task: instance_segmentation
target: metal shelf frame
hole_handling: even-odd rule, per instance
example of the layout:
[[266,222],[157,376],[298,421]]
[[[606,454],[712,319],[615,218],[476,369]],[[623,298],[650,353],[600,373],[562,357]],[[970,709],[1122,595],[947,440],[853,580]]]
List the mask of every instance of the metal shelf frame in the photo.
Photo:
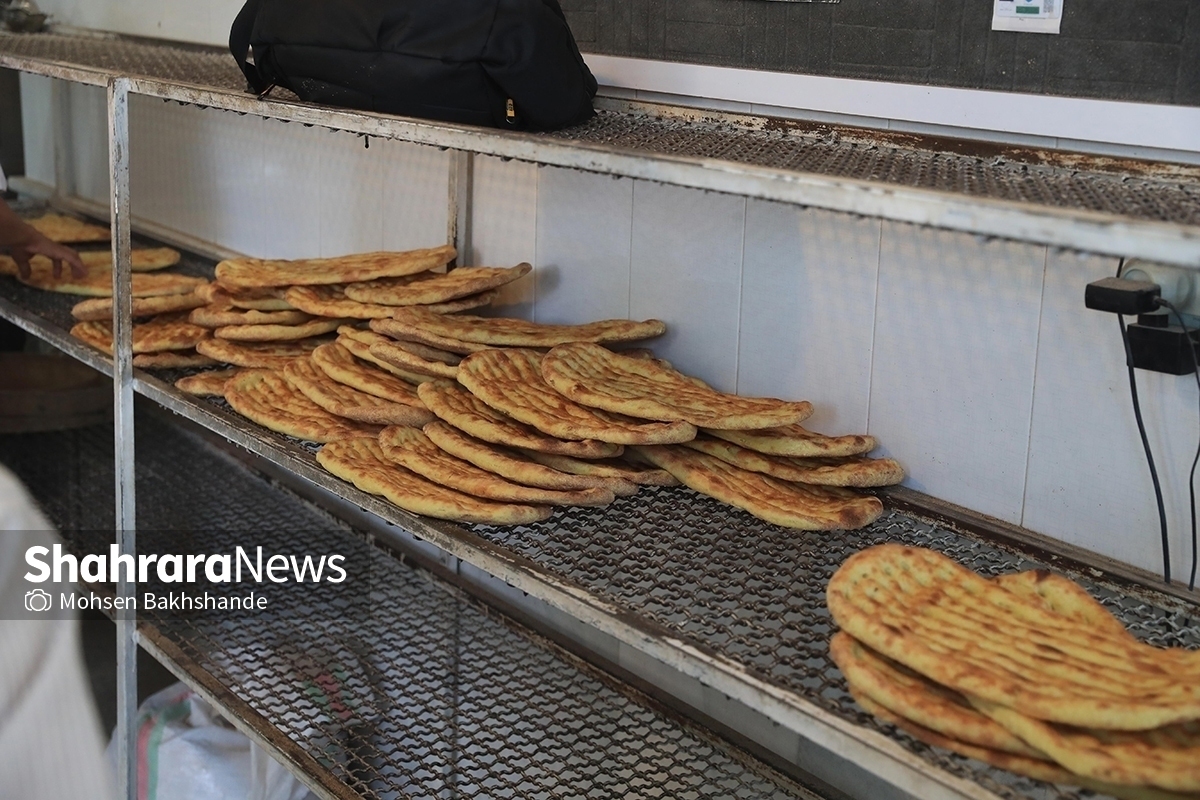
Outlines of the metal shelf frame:
[[[69,336],[63,326],[0,296],[0,315],[114,378],[115,509],[122,548],[135,550],[133,397],[136,393],[213,431],[232,442],[561,611],[678,672],[726,694],[827,751],[856,764],[887,784],[918,797],[987,800],[1006,795],[1002,783],[990,786],[940,767],[938,759],[922,756],[890,735],[838,714],[745,661],[639,613],[484,532],[412,516],[333,477],[317,466],[309,449],[268,432],[215,405],[184,396],[162,379],[132,369],[130,301],[129,95],[134,94],[456,150],[450,169],[449,238],[461,246],[469,235],[471,158],[475,153],[777,201],[997,237],[1117,255],[1134,256],[1200,268],[1200,212],[1193,220],[1187,200],[1200,204],[1200,183],[1158,181],[1147,185],[1182,197],[1184,222],[1097,211],[1082,207],[1043,205],[866,178],[764,166],[751,160],[685,155],[573,138],[577,131],[558,136],[507,132],[326,108],[280,99],[259,100],[242,92],[237,74],[206,84],[20,52],[21,39],[0,34],[0,66],[107,89],[111,189],[115,359],[107,359]],[[135,736],[137,631],[131,619],[120,628],[118,725],[121,797],[133,798],[136,787]],[[128,47],[157,48],[184,62],[217,58],[211,51],[129,42]],[[659,122],[707,135],[712,131],[686,113]],[[717,126],[742,125],[730,135],[752,140],[756,123],[724,117]],[[609,104],[610,114],[633,114],[633,105]],[[1154,594],[1156,609],[1172,605],[1174,599]],[[1010,552],[1006,565],[1023,563]]]

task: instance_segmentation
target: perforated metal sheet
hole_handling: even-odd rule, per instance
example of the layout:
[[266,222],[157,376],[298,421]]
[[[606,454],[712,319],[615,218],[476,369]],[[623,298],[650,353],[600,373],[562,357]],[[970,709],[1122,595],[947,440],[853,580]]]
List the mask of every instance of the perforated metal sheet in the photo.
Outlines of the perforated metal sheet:
[[[720,160],[781,170],[933,190],[969,196],[1112,214],[1133,219],[1200,225],[1200,189],[1194,180],[1156,180],[1014,161],[1009,157],[979,157],[920,145],[904,146],[884,140],[877,142],[840,136],[835,128],[819,135],[782,120],[768,120],[757,127],[601,109],[590,122],[549,136],[618,148],[632,155],[662,154]],[[0,54],[73,64],[130,75],[236,92],[244,91],[245,80],[226,51],[213,48],[171,46],[134,40],[41,34],[33,35],[0,34]],[[295,99],[292,95],[277,90],[276,99]]]
[[[373,798],[790,798],[815,799],[815,795],[652,705],[648,701],[380,551],[371,559],[373,613],[362,619],[323,615],[257,624],[243,620],[149,616],[151,626],[193,662],[250,705],[270,726],[300,745],[356,795]],[[141,526],[196,531],[200,525],[208,552],[228,552],[254,532],[254,544],[276,550],[343,547],[352,533],[316,509],[171,426],[143,416],[138,425],[138,509]],[[0,437],[0,460],[24,478],[58,526],[96,528],[111,520],[111,430],[102,426],[72,432]]]

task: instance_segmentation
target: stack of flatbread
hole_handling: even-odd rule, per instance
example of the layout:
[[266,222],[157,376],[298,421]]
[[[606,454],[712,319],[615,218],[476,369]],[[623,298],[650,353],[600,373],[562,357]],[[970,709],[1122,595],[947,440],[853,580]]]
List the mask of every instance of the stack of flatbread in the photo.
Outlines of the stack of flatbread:
[[1027,572],[988,580],[933,551],[888,543],[851,556],[830,580],[827,592],[828,608],[842,630],[831,641],[831,654],[847,679],[852,694],[864,709],[927,743],[1041,780],[1074,785],[1122,798],[1179,798],[1200,792],[1200,652],[1156,649],[1137,640],[1079,585],[1046,571]]

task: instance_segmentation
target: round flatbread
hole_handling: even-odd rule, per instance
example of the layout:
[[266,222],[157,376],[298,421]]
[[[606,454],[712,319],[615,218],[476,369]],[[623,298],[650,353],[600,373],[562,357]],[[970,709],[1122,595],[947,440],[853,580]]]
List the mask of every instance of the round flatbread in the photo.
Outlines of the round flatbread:
[[329,342],[329,338],[314,338],[285,342],[244,343],[215,339],[207,339],[197,344],[197,351],[219,362],[247,368],[267,368],[280,369],[295,358],[306,356],[319,346]]
[[354,422],[336,416],[316,405],[276,371],[262,369],[245,369],[227,381],[224,387],[224,397],[234,410],[256,423],[276,432],[304,440],[321,443],[363,436],[376,436],[381,427]]
[[301,340],[332,332],[351,321],[343,319],[313,319],[306,322],[294,325],[262,324],[235,325],[216,328],[213,332],[214,338],[243,342],[276,342]]
[[529,263],[522,263],[510,268],[474,267],[459,267],[442,274],[424,274],[403,278],[386,278],[373,281],[348,284],[345,288],[346,297],[360,302],[388,306],[419,306],[447,302],[497,288],[526,276],[533,269]]
[[[191,310],[205,304],[204,299],[195,292],[184,294],[132,298],[132,317],[143,318],[165,313]],[[111,321],[113,312],[113,301],[111,297],[85,299],[72,307],[72,316],[79,321]]]
[[188,394],[203,397],[223,397],[225,386],[228,380],[239,374],[241,370],[237,368],[213,370],[183,377],[175,381],[175,387]]

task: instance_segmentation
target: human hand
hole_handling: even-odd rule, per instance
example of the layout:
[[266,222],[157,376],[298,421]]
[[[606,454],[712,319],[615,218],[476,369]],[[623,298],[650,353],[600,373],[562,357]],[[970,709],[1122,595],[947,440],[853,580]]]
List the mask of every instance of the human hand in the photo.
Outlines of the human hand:
[[61,277],[64,261],[70,266],[72,277],[83,278],[87,271],[77,252],[65,246],[52,241],[31,227],[25,225],[27,229],[17,242],[10,245],[10,252],[17,265],[19,276],[23,279],[28,279],[31,274],[31,260],[34,255],[41,255],[51,260],[53,277],[57,279]]

